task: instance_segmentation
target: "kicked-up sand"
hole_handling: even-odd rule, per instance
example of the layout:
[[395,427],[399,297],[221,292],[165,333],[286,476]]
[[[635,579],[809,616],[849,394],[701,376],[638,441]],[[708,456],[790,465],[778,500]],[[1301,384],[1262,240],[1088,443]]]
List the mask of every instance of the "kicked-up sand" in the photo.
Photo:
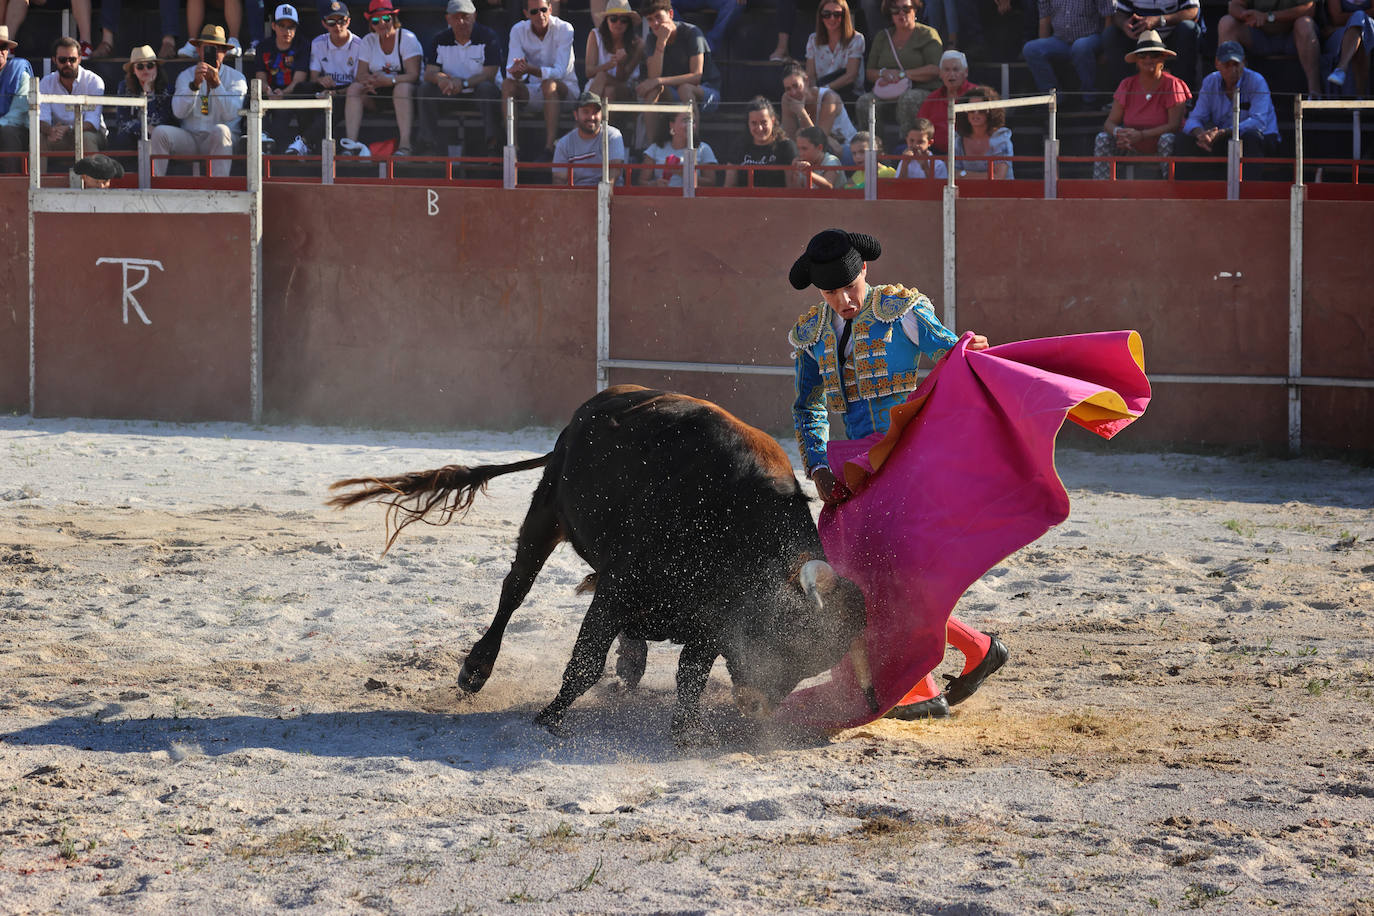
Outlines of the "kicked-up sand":
[[327,484],[343,477],[526,458],[551,449],[556,430],[427,434],[222,424],[182,425],[0,418],[0,912],[742,913],[964,913],[1374,912],[1374,471],[1336,462],[1128,453],[1130,430],[1102,453],[1061,449],[1057,463],[1073,502],[1070,520],[991,570],[966,593],[956,613],[1010,645],[1011,661],[947,721],[886,721],[810,742],[747,726],[734,715],[721,663],[703,701],[720,743],[679,749],[669,735],[676,647],[652,644],[645,683],[626,693],[610,674],[568,712],[569,738],[555,738],[530,721],[555,692],[588,599],[573,592],[588,570],[566,544],[557,550],[511,625],[494,674],[482,693],[464,697],[454,687],[464,655],[489,622],[538,471],[499,478],[460,524],[410,527],[385,557],[381,507],[326,510]]

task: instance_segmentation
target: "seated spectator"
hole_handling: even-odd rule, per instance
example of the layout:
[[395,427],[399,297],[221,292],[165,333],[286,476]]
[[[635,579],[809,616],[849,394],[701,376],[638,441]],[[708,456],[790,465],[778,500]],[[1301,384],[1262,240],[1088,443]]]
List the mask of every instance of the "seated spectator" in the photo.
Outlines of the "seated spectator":
[[422,47],[414,32],[400,27],[399,14],[390,0],[371,0],[367,12],[372,31],[363,39],[354,80],[346,89],[345,114],[345,136],[338,145],[346,155],[366,155],[367,146],[358,141],[365,105],[390,99],[394,108],[398,137],[395,156],[411,156],[414,97],[420,76]]
[[[125,79],[119,86],[119,96],[127,98],[146,98],[148,130],[150,134],[158,126],[165,124],[174,125],[176,120],[172,110],[172,90],[151,47],[144,45],[132,49],[129,62],[124,64]],[[136,150],[142,137],[142,113],[138,108],[112,106],[108,109],[110,113],[110,126],[108,148],[115,150]]]
[[806,71],[799,64],[791,63],[783,68],[783,93],[780,105],[782,126],[785,133],[795,138],[803,128],[817,126],[825,140],[824,145],[832,154],[847,150],[849,141],[856,131],[839,95],[830,89],[818,89],[810,85]]
[[631,9],[627,0],[610,0],[599,25],[588,33],[584,64],[589,90],[609,100],[631,101],[636,97],[631,83],[639,78],[644,58],[644,43],[640,35],[641,16]]
[[[1225,156],[1228,142],[1232,137],[1233,113],[1232,98],[1239,87],[1241,114],[1240,133],[1243,157],[1274,157],[1278,152],[1279,131],[1269,86],[1262,75],[1246,67],[1244,48],[1238,42],[1223,42],[1217,49],[1216,70],[1204,79],[1198,95],[1196,105],[1184,124],[1182,136],[1175,152],[1181,157]],[[1192,165],[1180,164],[1179,171],[1193,177],[1204,177],[1208,171],[1215,175],[1217,170],[1210,167],[1203,170]]]
[[933,125],[934,135],[932,146],[935,152],[947,153],[950,102],[951,98],[956,100],[977,87],[968,78],[967,59],[963,52],[956,50],[944,51],[940,59],[939,68],[941,87],[933,92],[919,108],[918,117]]
[[[93,52],[92,37],[92,7],[91,0],[70,0],[72,19],[77,31],[79,56],[83,59],[91,57]],[[8,0],[7,4],[0,0],[0,18],[9,31],[17,37],[28,13],[30,5],[42,7],[47,6],[48,0]]]
[[1320,47],[1313,14],[1315,7],[1313,0],[1230,0],[1227,13],[1218,22],[1219,42],[1236,41],[1248,50],[1250,58],[1262,58],[1277,55],[1297,55],[1308,82],[1308,94],[1315,98],[1320,96],[1321,84],[1319,77]]
[[[988,110],[960,111],[956,116],[955,126],[956,132],[954,153],[956,158],[955,167],[960,178],[980,179],[984,178],[1009,179],[1014,178],[1014,170],[1010,159],[1002,161],[979,158],[962,159],[958,157],[1012,157],[1014,153],[1010,130],[1005,127],[1005,110],[999,108]],[[978,86],[967,94],[965,101],[996,101],[1001,96],[988,86]]]
[[[684,154],[687,148],[689,120],[694,123],[695,113],[679,112],[672,120],[665,122],[655,142],[644,150],[643,163],[658,166],[652,170],[639,170],[637,183],[644,186],[659,187],[682,187],[683,182]],[[717,159],[710,145],[699,141],[697,148],[697,166],[717,164]],[[717,172],[713,169],[697,172],[697,186],[710,186],[716,183]]]
[[526,19],[511,28],[506,67],[506,77],[502,84],[502,112],[508,98],[528,102],[528,108],[542,107],[545,125],[545,159],[551,159],[556,141],[561,100],[576,97],[579,93],[579,85],[575,74],[573,46],[574,26],[552,14],[549,0],[523,0]]
[[[857,171],[851,173],[847,187],[851,189],[861,189],[865,187],[866,180],[864,166],[868,152],[871,146],[879,158],[883,153],[883,146],[881,139],[866,131],[858,131],[850,141],[851,158],[857,167]],[[882,162],[880,157],[877,165],[877,178],[894,178],[897,174],[894,168]]]
[[1038,37],[1039,19],[1038,0],[976,0],[979,16],[977,21],[981,34],[970,34],[965,48],[976,60],[1006,62],[1021,59],[1021,50],[1025,43]]
[[[782,129],[773,106],[763,96],[757,96],[746,105],[747,133],[738,140],[727,161],[738,166],[790,166],[796,159],[797,149]],[[781,171],[772,170],[743,172],[737,169],[731,169],[726,172],[725,187],[785,187],[790,177]]]
[[946,161],[932,154],[933,141],[936,130],[932,122],[924,118],[918,118],[916,123],[907,134],[901,162],[896,169],[896,178],[921,179],[931,177],[945,180],[948,176]]
[[[273,26],[273,38],[258,49],[256,79],[262,82],[263,99],[280,100],[295,95],[303,95],[309,72],[310,50],[299,30],[299,15],[293,6],[282,3],[275,8]],[[263,151],[271,151],[278,137],[291,136],[290,127],[298,112],[289,110],[268,110],[263,119]],[[298,132],[295,139],[303,141]]]
[[298,115],[302,135],[288,147],[287,151],[299,155],[306,155],[318,149],[324,137],[326,116],[337,120],[346,106],[347,91],[357,72],[357,64],[363,48],[363,39],[351,32],[349,11],[343,0],[330,0],[320,9],[325,32],[312,39],[310,50],[310,68],[305,90],[314,93],[316,98],[332,99],[332,109],[327,113],[303,109]]
[[[104,94],[104,82],[97,74],[81,66],[82,57],[79,41],[70,37],[62,37],[56,41],[52,57],[54,70],[40,80],[39,87],[41,93],[53,95],[81,95],[96,96]],[[45,153],[51,150],[74,150],[75,107],[61,104],[43,103],[40,107],[40,149]],[[81,127],[84,136],[82,149],[91,152],[103,149],[106,141],[106,130],[100,106],[86,110]]]
[[[577,186],[596,186],[602,180],[602,130],[607,132],[610,180],[615,184],[624,183],[619,166],[624,165],[626,154],[622,134],[616,127],[604,123],[603,99],[589,91],[584,91],[579,95],[574,112],[575,128],[557,141],[552,160],[555,165],[572,165],[572,183]],[[568,180],[567,169],[554,168],[554,181],[555,185],[566,185]]]
[[1109,86],[1131,75],[1122,57],[1134,47],[1143,31],[1153,30],[1159,34],[1165,45],[1177,54],[1173,64],[1174,73],[1191,87],[1197,83],[1198,44],[1202,25],[1198,0],[1117,0],[1111,23],[1102,34],[1102,53],[1105,59],[1104,83]]
[[[645,103],[678,102],[695,105],[698,111],[704,114],[715,110],[720,100],[720,74],[704,36],[696,26],[673,19],[672,0],[647,0],[641,11],[649,32],[645,45],[645,77],[637,84],[636,91],[640,101]],[[657,116],[645,114],[644,119],[646,134],[653,137],[657,131]]]
[[[1156,155],[1167,157],[1172,155],[1191,93],[1187,85],[1164,69],[1165,60],[1174,56],[1154,32],[1146,30],[1141,36],[1135,49],[1126,56],[1126,60],[1136,64],[1138,72],[1121,83],[1115,92],[1113,106],[1102,131],[1095,138],[1094,156],[1104,159],[1111,156]],[[1110,163],[1100,160],[1093,165],[1093,179],[1106,180],[1111,177]],[[1161,174],[1167,175],[1167,162],[1161,166]]]
[[827,136],[818,126],[806,126],[796,134],[797,159],[793,162],[797,169],[793,176],[794,187],[817,189],[831,189],[845,187],[846,176],[840,168],[842,164],[839,158],[827,150]]
[[[0,152],[26,152],[29,145],[28,117],[30,84],[33,77],[31,65],[24,58],[13,56],[12,52],[19,46],[9,38],[9,27],[0,25]],[[15,173],[21,170],[20,159],[7,157],[0,160],[0,173]]]
[[[108,57],[113,55],[123,9],[123,0],[100,0],[100,23],[102,30],[101,40],[93,50],[91,56],[97,58]],[[171,59],[177,56],[177,47],[176,36],[181,28],[181,14],[179,0],[158,0],[159,22],[162,35],[161,49],[157,57],[164,59]],[[4,0],[0,0],[1,7]]]
[[1113,0],[1038,0],[1038,37],[1023,46],[1022,53],[1037,87],[1044,92],[1060,88],[1054,66],[1056,62],[1071,61],[1083,93],[1083,104],[1089,107],[1095,104],[1097,60],[1101,50],[1103,32],[1110,23],[1114,5]]
[[[726,39],[738,14],[743,11],[748,0],[674,0],[673,7],[679,12],[692,12],[708,9],[713,10],[715,15],[709,32],[704,35],[710,51],[718,55],[724,51]],[[641,10],[647,15],[647,7]]]
[[[211,0],[211,4],[222,9],[225,24],[224,29],[228,37],[228,49],[226,56],[237,59],[241,54],[241,44],[238,36],[242,30],[243,8],[243,0]],[[203,32],[205,21],[205,8],[207,0],[187,0],[186,5],[187,35],[194,35]],[[178,50],[178,56],[196,58],[198,54],[195,41],[189,41]],[[261,18],[261,13],[256,14]]]
[[915,122],[921,105],[932,91],[939,87],[939,61],[944,51],[939,33],[915,19],[920,0],[883,0],[883,9],[892,24],[874,36],[869,45],[866,78],[872,88],[857,100],[859,124],[877,135],[878,126],[867,123],[870,98],[879,100],[879,109],[892,102],[896,107],[896,118],[900,133],[904,135]]
[[[1369,77],[1371,51],[1374,47],[1374,18],[1370,14],[1371,0],[1326,0],[1327,19],[1329,24],[1324,31],[1325,41],[1324,62],[1329,72],[1328,80],[1337,96],[1353,94],[1359,97],[1368,95],[1370,86]],[[1348,79],[1354,77],[1353,83]]]
[[982,39],[982,30],[976,0],[931,0],[926,5],[925,21],[941,35],[946,49],[961,49],[971,47],[975,39],[980,43]]
[[71,170],[73,174],[80,177],[82,188],[108,189],[113,181],[123,177],[125,170],[119,162],[101,153],[86,156],[75,163]]
[[500,90],[496,83],[502,57],[499,37],[495,31],[476,21],[476,7],[473,0],[449,0],[446,6],[447,28],[437,35],[427,56],[423,83],[419,91],[419,124],[420,146],[424,151],[448,154],[449,138],[440,136],[438,121],[440,111],[449,111],[452,103],[445,100],[475,100],[481,117],[481,136],[469,138],[465,145],[466,155],[497,155],[503,143],[500,104]]
[[808,38],[805,52],[807,77],[810,85],[835,91],[846,101],[855,101],[864,86],[864,59],[866,52],[866,39],[855,27],[847,0],[822,0],[817,10],[815,30]]
[[[164,123],[152,131],[153,174],[165,176],[168,166],[167,155],[186,156],[194,155],[231,156],[241,131],[242,111],[246,103],[248,84],[243,74],[222,64],[230,47],[221,26],[207,25],[192,43],[199,51],[202,60],[178,74],[172,101],[172,113],[180,122],[179,126]],[[227,159],[216,159],[211,162],[210,172],[213,177],[229,176],[232,163]]]

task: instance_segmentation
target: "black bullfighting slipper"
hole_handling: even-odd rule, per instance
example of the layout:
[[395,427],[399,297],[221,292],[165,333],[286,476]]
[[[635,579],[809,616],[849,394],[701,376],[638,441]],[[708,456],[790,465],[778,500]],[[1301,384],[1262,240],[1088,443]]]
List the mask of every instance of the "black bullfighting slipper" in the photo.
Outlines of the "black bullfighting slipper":
[[931,718],[946,718],[950,716],[950,704],[943,694],[930,699],[895,707],[885,714],[884,718],[892,718],[907,721],[913,721]]
[[951,706],[959,704],[973,695],[987,678],[1001,668],[1006,661],[1009,653],[1005,644],[995,635],[990,635],[990,642],[988,652],[973,670],[956,677],[945,675],[947,682],[945,696]]

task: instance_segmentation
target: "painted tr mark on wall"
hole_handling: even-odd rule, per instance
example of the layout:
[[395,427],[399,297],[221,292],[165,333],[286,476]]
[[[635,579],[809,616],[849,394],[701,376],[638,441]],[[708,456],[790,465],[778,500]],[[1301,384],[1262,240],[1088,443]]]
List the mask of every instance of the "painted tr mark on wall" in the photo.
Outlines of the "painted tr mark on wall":
[[[123,323],[127,325],[129,321],[129,309],[131,305],[144,325],[150,325],[151,322],[132,293],[147,284],[150,276],[150,267],[155,267],[161,271],[165,269],[159,260],[136,258],[109,258],[103,257],[96,260],[97,265],[109,263],[122,265],[122,297]],[[130,286],[130,270],[141,272],[136,281]]]

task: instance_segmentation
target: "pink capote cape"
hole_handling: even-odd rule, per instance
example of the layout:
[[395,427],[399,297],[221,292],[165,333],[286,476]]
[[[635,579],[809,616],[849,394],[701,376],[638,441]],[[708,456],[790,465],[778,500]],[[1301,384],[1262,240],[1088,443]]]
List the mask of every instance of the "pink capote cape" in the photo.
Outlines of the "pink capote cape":
[[880,717],[943,660],[946,622],[964,590],[1004,558],[1038,538],[1069,515],[1068,496],[1054,466],[1055,437],[1066,418],[1108,439],[1143,413],[1150,399],[1140,336],[1133,330],[1019,341],[970,352],[967,333],[905,402],[892,410],[889,431],[858,440],[830,442],[828,462],[855,496],[820,513],[819,529],[828,560],[838,573],[854,581],[865,594],[868,620],[865,637],[880,713],[872,712],[856,682],[848,655],[831,673],[831,681],[791,694],[778,709],[778,721],[811,729],[830,730],[853,727]]

